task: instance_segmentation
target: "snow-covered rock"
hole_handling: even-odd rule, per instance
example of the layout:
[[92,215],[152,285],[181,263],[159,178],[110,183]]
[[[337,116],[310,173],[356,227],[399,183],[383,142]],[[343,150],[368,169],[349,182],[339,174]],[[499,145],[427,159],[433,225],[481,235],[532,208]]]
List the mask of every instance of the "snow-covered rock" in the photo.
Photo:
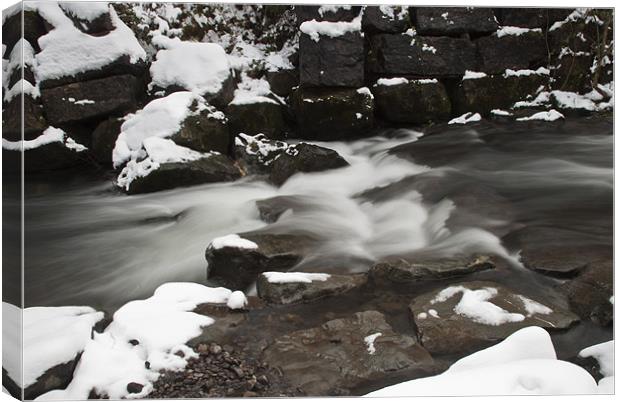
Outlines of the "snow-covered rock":
[[548,121],[550,122],[562,119],[564,119],[564,115],[557,111],[553,109],[552,110],[540,112],[534,114],[530,116],[522,117],[515,119],[518,121],[530,121],[534,120],[543,121]]
[[409,10],[404,6],[398,6],[383,5],[379,6],[365,6],[362,19],[362,29],[366,32],[377,33],[381,32],[390,33],[400,33],[406,31],[410,24]]
[[498,25],[492,8],[463,7],[413,7],[416,23],[415,27],[420,35],[443,36],[453,36],[467,33],[474,34],[487,34],[496,30]]
[[474,113],[468,112],[460,116],[449,121],[448,124],[467,124],[467,123],[480,121],[482,118],[480,114],[478,113]]

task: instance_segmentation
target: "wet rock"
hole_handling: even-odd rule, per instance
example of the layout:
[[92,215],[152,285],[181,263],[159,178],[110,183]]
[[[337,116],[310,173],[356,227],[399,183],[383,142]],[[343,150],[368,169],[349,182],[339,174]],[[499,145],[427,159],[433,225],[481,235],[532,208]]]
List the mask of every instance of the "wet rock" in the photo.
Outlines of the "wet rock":
[[[48,126],[48,124],[44,116],[43,109],[38,99],[34,99],[26,94],[23,98],[23,135],[25,140],[31,140],[39,136]],[[17,141],[22,139],[22,96],[17,96],[4,105],[2,116],[2,137],[11,141]]]
[[279,96],[286,97],[290,95],[293,88],[299,85],[299,73],[297,69],[286,69],[288,70],[268,71],[266,74],[266,78],[270,86],[271,91]]
[[312,20],[321,21],[339,22],[340,21],[351,21],[360,14],[361,8],[360,6],[348,6],[322,7],[318,6],[296,5],[295,8],[295,12],[299,23]]
[[416,297],[409,307],[422,345],[432,354],[453,354],[464,355],[489,346],[502,340],[519,329],[530,326],[538,326],[549,329],[565,329],[578,321],[578,317],[561,305],[550,302],[551,298],[543,300],[536,300],[493,282],[463,282]]
[[406,75],[443,77],[460,76],[467,70],[475,70],[478,64],[476,46],[473,42],[466,39],[447,37],[437,37],[411,36],[403,34],[379,34],[371,37],[369,41],[369,49],[367,57],[367,68],[369,73],[381,76],[395,76]]
[[341,88],[297,88],[292,95],[292,106],[298,125],[296,134],[302,139],[327,140],[359,138],[364,135],[372,128],[374,121],[373,113],[374,109],[374,103],[372,93],[366,88],[355,89]]
[[317,40],[302,32],[299,42],[299,62],[300,82],[301,86],[333,86],[358,87],[364,85],[364,40],[360,32],[348,32],[343,35],[331,37],[327,36],[320,36]]
[[222,155],[216,154],[208,157],[188,162],[180,163],[163,163],[156,170],[152,171],[146,176],[139,177],[133,180],[126,191],[129,194],[147,193],[194,185],[217,182],[233,181],[241,177],[241,173],[229,158]]
[[483,114],[488,114],[494,109],[502,109],[511,107],[517,101],[524,100],[527,96],[535,93],[541,85],[545,85],[549,80],[549,75],[532,73],[528,75],[489,75],[481,78],[461,80],[453,89],[451,99],[453,100],[454,114],[461,115],[467,112],[475,112]]
[[141,392],[144,386],[141,384],[133,382],[132,382],[128,384],[127,385],[127,391],[131,394],[136,394]]
[[458,7],[413,7],[415,18],[415,25],[417,33],[421,35],[442,36],[451,36],[464,34],[468,33],[473,34],[487,34],[497,30],[498,24],[492,8]]
[[281,185],[290,177],[299,172],[315,172],[344,167],[349,165],[336,151],[326,148],[305,143],[301,143],[290,147],[284,152],[273,162],[270,177],[270,181],[277,185]]
[[231,134],[234,135],[241,133],[251,135],[264,134],[267,138],[280,140],[285,137],[286,128],[283,110],[285,107],[274,100],[268,98],[261,102],[236,104],[232,103],[228,105],[227,110]]
[[344,293],[361,286],[365,284],[367,280],[367,276],[364,274],[357,275],[330,275],[325,281],[315,280],[308,282],[271,283],[265,275],[260,275],[257,282],[257,290],[259,297],[269,303],[278,304],[288,304],[300,302],[307,302]]
[[[29,42],[38,50],[38,38],[49,32],[45,22],[38,12],[29,10],[22,11],[20,6],[20,11],[9,17],[2,23],[2,43],[6,45],[8,54],[14,46],[22,37]],[[23,25],[22,22],[22,15],[23,17]]]
[[[406,371],[410,373],[417,370],[418,376],[429,373],[432,369],[433,361],[429,354],[412,337],[394,332],[381,313],[374,311],[365,311],[354,314],[353,317],[329,321],[318,327],[298,331],[279,337],[264,351],[263,358],[270,366],[279,368],[290,382],[292,386],[300,389],[309,396],[321,396],[350,393],[352,389],[361,384],[377,386],[387,379]],[[373,336],[374,340],[370,341],[368,336]]]
[[98,124],[92,135],[91,151],[96,160],[107,165],[112,165],[112,152],[115,146],[116,140],[121,131],[121,125],[123,124],[124,120],[114,117],[105,120]]
[[259,211],[260,216],[263,221],[267,223],[272,223],[277,221],[282,214],[289,210],[293,211],[294,213],[298,211],[304,211],[308,204],[305,196],[290,196],[278,196],[256,201],[256,206]]
[[140,91],[140,84],[136,77],[129,75],[122,75],[69,84],[42,90],[41,95],[43,105],[48,122],[53,125],[58,125],[90,120],[111,115],[122,115],[137,108],[137,104]]
[[418,261],[412,258],[408,260],[397,258],[393,258],[381,261],[373,266],[369,272],[369,277],[375,283],[381,285],[405,285],[426,280],[437,280],[465,275],[495,268],[495,262],[488,256],[474,256],[470,257],[450,258],[437,259],[425,261]]
[[448,119],[451,114],[451,105],[444,85],[436,80],[403,80],[399,84],[382,85],[382,83],[390,80],[379,80],[372,88],[376,106],[379,115],[389,122],[422,124],[430,121],[434,122]]
[[407,7],[401,6],[381,6],[367,6],[365,7],[362,19],[362,27],[363,31],[373,33],[398,33],[406,31],[411,24]]
[[24,399],[32,400],[49,391],[56,389],[63,389],[67,387],[73,378],[73,373],[82,353],[80,353],[72,360],[55,366],[49,369],[37,379],[35,383],[25,388],[23,395]]
[[255,281],[260,273],[267,271],[286,271],[300,262],[303,257],[314,243],[313,239],[303,235],[289,234],[275,234],[255,232],[239,234],[240,237],[254,243],[257,247],[230,246],[226,245],[218,247],[212,243],[206,249],[205,256],[208,263],[207,278],[233,290],[243,290]]
[[500,8],[496,10],[496,14],[499,21],[503,26],[513,26],[525,28],[539,28],[546,29],[551,26],[554,22],[562,20],[568,16],[573,10],[571,9],[563,9],[531,8]]
[[495,34],[490,36],[482,37],[474,41],[477,47],[481,60],[480,71],[491,74],[504,73],[506,69],[518,70],[532,68],[536,68],[546,63],[548,55],[545,39],[542,33],[538,31],[530,31],[517,35],[506,35],[499,37]]
[[265,135],[259,134],[252,136],[241,133],[235,137],[234,156],[242,170],[249,174],[267,174],[271,173],[273,162],[290,147],[288,143],[281,141],[268,139]]
[[[190,114],[183,122],[179,131],[170,137],[177,145],[184,146],[199,152],[218,152],[222,154],[228,154],[230,145],[229,122],[225,115],[212,106],[208,105],[207,107]],[[195,110],[196,104],[191,107]]]
[[583,319],[589,319],[602,326],[607,326],[613,322],[613,305],[610,300],[613,295],[613,261],[610,259],[597,261],[588,264],[581,275],[563,285],[562,289],[567,293],[571,309],[575,312]]

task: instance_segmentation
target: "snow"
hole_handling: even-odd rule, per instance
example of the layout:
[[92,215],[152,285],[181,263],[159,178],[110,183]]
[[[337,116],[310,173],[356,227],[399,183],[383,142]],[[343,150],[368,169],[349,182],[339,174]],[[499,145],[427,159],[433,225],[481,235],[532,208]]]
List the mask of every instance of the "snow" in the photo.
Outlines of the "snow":
[[550,121],[555,121],[560,119],[564,119],[564,115],[554,109],[553,110],[540,112],[534,114],[530,116],[518,118],[515,120],[520,121],[529,121],[533,120]]
[[228,299],[227,303],[227,307],[233,310],[243,309],[248,303],[247,299],[245,295],[242,291],[235,291],[233,292],[232,292]]
[[422,46],[422,50],[427,52],[431,52],[431,53],[435,54],[437,50],[436,48],[430,45],[424,43]]
[[300,31],[310,36],[310,38],[316,42],[320,41],[320,36],[325,36],[333,38],[339,37],[351,32],[361,32],[361,14],[349,22],[345,21],[333,22],[312,20],[303,22],[300,26]]
[[522,295],[516,295],[521,300],[526,311],[528,318],[535,314],[539,314],[546,315],[553,313],[552,309],[542,304],[528,298]]
[[28,95],[34,99],[40,97],[40,91],[38,87],[32,85],[28,80],[21,79],[13,85],[5,94],[4,98],[4,102],[10,102],[14,97],[19,97],[23,92],[24,96]]
[[594,102],[583,95],[578,94],[573,92],[555,90],[551,92],[551,93],[557,104],[559,108],[568,109],[582,109],[590,111],[594,111],[597,110],[597,106]]
[[448,122],[449,125],[454,124],[466,124],[470,122],[474,122],[479,121],[482,119],[481,115],[478,113],[472,114],[474,113],[468,112],[456,118],[452,119]]
[[404,84],[406,84],[410,81],[406,78],[400,77],[396,77],[394,78],[381,78],[376,81],[376,85],[387,86],[392,86]]
[[509,26],[504,26],[497,30],[496,34],[498,38],[505,36],[520,36],[526,33],[531,32],[542,32],[542,29],[538,28],[532,28],[534,29]]
[[157,52],[156,59],[149,68],[152,79],[148,89],[155,87],[166,88],[170,86],[178,86],[198,94],[215,94],[221,90],[224,82],[230,77],[230,65],[225,51],[219,44],[182,41],[178,38],[170,39],[161,35],[152,40],[155,45],[164,48]]
[[243,238],[236,234],[231,234],[225,236],[219,237],[212,240],[209,247],[216,249],[221,249],[226,247],[242,249],[258,249],[258,245],[254,242]]
[[331,275],[323,273],[315,273],[293,272],[265,272],[261,274],[266,278],[269,283],[310,283],[314,281],[325,281],[331,277]]
[[516,332],[497,345],[475,353],[456,362],[446,371],[440,375],[405,382],[384,388],[366,395],[368,397],[454,396],[491,395],[531,395],[592,394],[598,392],[597,385],[593,378],[583,368],[571,363],[558,360],[549,335],[544,329],[537,327],[527,327]]
[[419,79],[412,81],[417,84],[437,84],[438,82],[438,80],[436,79]]
[[376,349],[374,345],[375,340],[380,336],[382,336],[382,332],[378,332],[367,336],[364,339],[365,344],[366,343],[368,352],[371,356],[372,355],[376,353]]
[[520,70],[516,70],[506,69],[504,75],[504,77],[519,76],[542,75],[549,75],[551,70],[547,70],[549,69],[543,67],[539,67],[537,70],[525,69]]
[[[29,7],[36,8],[43,18],[54,27],[50,32],[39,38],[38,42],[41,50],[36,56],[37,67],[35,73],[38,82],[74,75],[87,71],[100,69],[124,56],[129,57],[130,63],[134,64],[146,60],[146,53],[140,45],[131,30],[118,17],[113,7],[109,7],[110,17],[115,29],[106,35],[100,36],[93,36],[82,32],[76,28],[70,18],[64,14],[57,2],[38,2],[34,3],[27,3]],[[82,7],[86,7],[85,3]]]
[[10,141],[3,138],[3,149],[15,151],[25,150],[25,151],[34,149],[51,143],[58,142],[64,145],[64,146],[77,152],[81,152],[88,149],[82,145],[77,143],[71,138],[67,136],[65,132],[61,129],[50,126],[43,133],[33,140],[15,141]]
[[269,83],[264,79],[253,79],[249,77],[244,73],[242,79],[234,93],[234,99],[229,103],[235,105],[243,105],[259,103],[267,103],[280,104],[272,98],[266,97],[269,95],[274,96],[271,91]]
[[444,302],[462,292],[462,298],[454,308],[454,312],[460,315],[468,318],[475,322],[486,325],[497,326],[511,322],[519,322],[525,319],[524,315],[517,313],[511,313],[501,308],[489,301],[498,294],[497,288],[488,287],[480,289],[472,290],[462,286],[451,286],[441,291],[437,295],[430,303],[433,304],[440,302]]
[[479,79],[487,76],[487,74],[483,72],[476,72],[468,70],[466,70],[464,75],[462,79],[463,80],[475,79]]
[[60,2],[60,7],[68,13],[79,19],[89,21],[89,22],[93,21],[97,18],[105,14],[109,11],[109,7],[107,2]]
[[504,116],[509,116],[513,114],[509,112],[504,110],[498,109],[494,109],[490,111],[492,112],[491,113],[495,115]]
[[399,6],[380,5],[379,8],[382,14],[392,20],[396,19],[401,20],[407,17],[408,12],[407,7]]
[[335,13],[339,11],[341,9],[346,10],[350,10],[352,6],[348,5],[323,5],[318,8],[318,12],[321,17],[322,17],[327,13]]
[[583,358],[591,357],[597,360],[599,364],[601,374],[605,377],[610,377],[614,376],[614,340],[610,341],[588,347],[579,352],[579,356]]
[[361,87],[356,90],[357,93],[361,94],[366,95],[372,99],[374,99],[374,97],[372,93],[369,88],[365,87]]
[[269,140],[264,134],[259,134],[252,136],[243,133],[239,133],[235,139],[235,145],[244,147],[245,152],[250,155],[257,155],[259,162],[268,165],[274,161],[276,156],[280,154],[281,151],[286,151],[290,146],[285,142],[273,140]]
[[[91,389],[114,399],[145,397],[152,389],[152,382],[158,378],[160,370],[180,370],[185,367],[187,359],[196,355],[185,343],[200,334],[203,328],[215,322],[212,318],[192,312],[199,305],[205,303],[214,303],[223,304],[228,302],[232,292],[224,288],[212,288],[194,283],[167,283],[159,287],[149,299],[132,301],[124,305],[114,314],[112,322],[102,334],[95,333],[94,338],[86,343],[80,362],[74,373],[73,379],[66,389],[50,391],[37,399],[44,400],[70,400],[87,399]],[[139,394],[128,394],[127,385],[130,381],[145,385]],[[150,362],[147,370],[145,362]]]

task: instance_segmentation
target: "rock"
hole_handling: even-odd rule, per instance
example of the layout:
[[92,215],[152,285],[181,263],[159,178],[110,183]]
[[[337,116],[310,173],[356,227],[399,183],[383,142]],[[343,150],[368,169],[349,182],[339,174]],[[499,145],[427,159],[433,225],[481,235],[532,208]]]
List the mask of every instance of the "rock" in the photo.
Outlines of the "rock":
[[562,20],[568,16],[573,10],[571,9],[559,9],[555,8],[551,9],[547,8],[500,8],[495,11],[501,25],[506,26],[513,26],[525,28],[537,28],[548,29],[554,22]]
[[590,70],[593,64],[593,57],[588,53],[581,53],[571,54],[569,53],[559,58],[555,63],[553,70],[551,88],[559,90],[581,93],[587,92],[591,87],[592,72]]
[[286,142],[268,139],[265,135],[259,134],[251,136],[241,133],[235,137],[234,155],[238,163],[242,170],[249,174],[270,174],[274,160],[290,147]]
[[360,14],[361,8],[360,6],[328,6],[324,7],[318,6],[295,5],[295,15],[296,13],[298,23],[311,20],[336,22],[343,21],[351,21]]
[[262,200],[258,200],[255,202],[262,220],[267,223],[271,223],[276,222],[281,215],[288,210],[292,210],[294,212],[303,211],[308,205],[305,196],[288,196],[277,196]]
[[366,6],[362,18],[362,27],[363,31],[371,33],[400,33],[406,31],[411,24],[407,7],[401,6]]
[[122,115],[137,108],[138,99],[140,91],[140,81],[131,75],[121,75],[70,84],[42,90],[41,98],[47,119],[51,125],[59,125],[95,119],[112,115]]
[[[38,45],[38,38],[46,34],[48,30],[45,22],[38,12],[29,10],[22,11],[20,6],[20,11],[8,17],[3,21],[2,28],[2,43],[6,45],[7,51],[5,54],[9,54],[13,47],[22,37],[34,46],[35,50],[39,50]],[[23,26],[22,23],[22,15],[23,17]]]
[[343,35],[333,37],[322,35],[316,40],[302,32],[299,41],[299,63],[300,85],[305,86],[330,86],[359,87],[364,85],[364,40],[360,32],[348,32]]
[[59,364],[49,369],[36,380],[38,381],[24,389],[23,399],[33,400],[39,396],[49,391],[56,389],[63,389],[67,387],[73,378],[73,373],[80,359],[81,353],[79,353],[72,361]]
[[292,234],[277,234],[254,232],[239,234],[242,239],[246,239],[255,244],[256,248],[246,248],[233,245],[217,247],[217,239],[206,248],[205,256],[208,263],[207,278],[233,290],[244,290],[255,281],[260,273],[267,271],[285,271],[298,264],[315,241],[307,236]]
[[179,131],[170,137],[177,145],[184,146],[199,152],[218,152],[222,154],[228,154],[230,145],[229,122],[225,115],[210,105],[203,108],[197,108],[195,103],[191,108],[197,112],[191,113],[183,122]]
[[108,165],[112,165],[112,152],[115,146],[116,140],[121,131],[121,125],[123,124],[124,120],[120,118],[113,117],[103,121],[97,125],[96,129],[93,131],[92,136],[91,152],[97,161]]
[[365,284],[367,280],[367,276],[363,273],[358,275],[331,275],[325,281],[315,280],[309,282],[271,283],[265,275],[260,275],[257,282],[257,291],[259,297],[269,303],[278,304],[288,304],[300,302],[307,302],[344,293],[361,286]]
[[[77,166],[85,162],[85,156],[81,153],[66,147],[63,143],[57,142],[52,142],[24,152],[23,162],[24,166],[23,170],[26,172],[39,172],[64,169]],[[21,171],[22,153],[18,151],[3,149],[3,157],[6,161],[6,168],[20,167],[18,171]]]
[[412,337],[394,332],[381,313],[373,310],[355,313],[352,317],[329,321],[318,327],[297,331],[277,338],[263,353],[263,359],[272,367],[277,367],[291,383],[291,387],[300,388],[307,396],[322,396],[351,393],[360,385],[380,387],[385,381],[404,372],[408,374],[427,375],[432,371],[433,359]]
[[372,127],[374,122],[373,112],[374,108],[373,96],[367,88],[354,89],[342,88],[297,88],[292,95],[292,106],[298,125],[296,134],[302,139],[323,140],[331,140],[360,137],[367,133]]
[[130,183],[129,188],[124,190],[129,194],[147,193],[194,185],[217,182],[233,181],[241,177],[241,173],[229,158],[222,155],[216,154],[211,156],[188,162],[163,163],[155,170],[151,171],[148,175],[136,178]]
[[545,299],[544,303],[519,294],[501,285],[491,282],[466,282],[456,284],[439,291],[433,291],[416,298],[409,307],[422,345],[432,354],[453,354],[464,355],[489,346],[505,338],[519,329],[530,326],[537,326],[554,330],[565,329],[578,321],[578,317],[563,307]]
[[480,71],[490,74],[504,73],[506,69],[518,70],[532,68],[536,68],[546,63],[548,56],[546,43],[543,34],[537,31],[531,31],[516,35],[506,35],[499,37],[495,34],[490,36],[482,37],[474,41],[477,47],[481,60],[481,64]]
[[372,88],[378,114],[387,121],[397,123],[410,123],[419,124],[447,120],[451,114],[451,105],[445,87],[438,80],[405,80],[395,85],[382,85],[383,80],[379,80]]
[[612,254],[612,247],[597,239],[572,231],[546,227],[527,227],[501,238],[504,244],[512,244],[512,249],[520,251],[520,259],[524,266],[548,275],[561,276],[574,276],[584,269],[587,265],[595,261],[611,258]]
[[411,36],[403,34],[379,34],[371,37],[369,41],[369,49],[367,57],[367,71],[372,74],[380,76],[397,76],[406,75],[444,77],[462,76],[466,70],[476,70],[478,62],[475,44],[467,39],[444,37],[437,37]]
[[315,172],[344,167],[349,165],[336,151],[326,148],[305,143],[301,143],[290,147],[277,158],[273,163],[271,168],[270,181],[277,185],[281,185],[290,177],[299,172]]
[[454,114],[461,115],[468,112],[475,112],[488,115],[494,109],[501,109],[510,108],[516,102],[525,99],[528,95],[535,94],[539,87],[546,84],[549,80],[549,76],[543,74],[517,75],[508,76],[504,75],[489,75],[481,78],[460,80],[451,92],[451,98],[453,102]]
[[284,97],[288,97],[291,93],[293,88],[299,85],[299,73],[297,69],[286,69],[288,70],[268,71],[266,74],[266,78],[270,86],[271,91],[277,95]]
[[229,104],[227,109],[231,134],[234,135],[241,133],[252,135],[262,134],[271,139],[284,139],[286,130],[283,111],[284,106],[275,101],[268,101],[266,100],[261,102],[236,104],[234,103]]
[[613,304],[609,301],[613,295],[613,261],[609,259],[596,261],[588,264],[581,275],[574,279],[562,285],[562,289],[567,293],[571,309],[575,312],[583,319],[587,320],[589,319],[602,326],[606,326],[613,322]]
[[415,29],[419,35],[444,36],[455,36],[468,33],[471,34],[487,34],[497,30],[498,24],[492,8],[457,7],[411,7],[414,11]]
[[131,394],[136,394],[141,392],[144,386],[141,384],[133,382],[127,384],[127,391]]
[[[34,99],[26,94],[23,98],[23,136],[25,140],[32,140],[39,136],[48,126],[48,124],[44,116],[42,107],[38,99]],[[2,132],[3,138],[12,141],[17,141],[22,139],[22,105],[21,96],[17,96],[3,106],[2,119],[3,117]]]
[[437,280],[465,275],[495,268],[495,264],[491,258],[487,256],[473,256],[468,258],[462,257],[458,257],[428,260],[429,261],[418,261],[414,259],[407,260],[399,258],[393,258],[381,261],[374,265],[369,272],[369,277],[375,284],[384,285],[406,285],[426,280]]
[[63,4],[59,4],[65,13],[73,22],[75,26],[83,32],[95,36],[102,36],[115,29],[110,13],[104,13],[91,20],[84,19],[80,18],[72,13],[71,10],[64,10]]

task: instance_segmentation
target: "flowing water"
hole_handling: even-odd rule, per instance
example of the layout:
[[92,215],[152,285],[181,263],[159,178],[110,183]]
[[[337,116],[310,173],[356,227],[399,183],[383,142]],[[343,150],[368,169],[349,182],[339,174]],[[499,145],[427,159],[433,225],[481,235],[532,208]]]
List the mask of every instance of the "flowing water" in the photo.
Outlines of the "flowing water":
[[374,261],[386,256],[416,254],[445,256],[467,252],[489,252],[503,257],[519,275],[525,275],[515,252],[500,238],[511,231],[525,225],[543,225],[575,230],[578,234],[611,243],[613,207],[613,131],[609,121],[580,118],[566,121],[561,127],[553,124],[450,126],[424,136],[413,130],[387,130],[376,137],[356,141],[319,144],[338,150],[351,166],[331,171],[295,175],[279,188],[250,177],[233,183],[213,184],[129,197],[113,190],[112,182],[93,178],[91,174],[76,174],[72,179],[29,176],[25,190],[25,276],[26,306],[84,304],[110,311],[129,300],[149,296],[158,285],[172,281],[206,281],[205,248],[214,237],[268,227],[261,219],[255,201],[278,196],[293,196],[302,207],[285,213],[269,227],[269,231],[310,233],[326,241],[295,269],[359,272],[368,269]]

